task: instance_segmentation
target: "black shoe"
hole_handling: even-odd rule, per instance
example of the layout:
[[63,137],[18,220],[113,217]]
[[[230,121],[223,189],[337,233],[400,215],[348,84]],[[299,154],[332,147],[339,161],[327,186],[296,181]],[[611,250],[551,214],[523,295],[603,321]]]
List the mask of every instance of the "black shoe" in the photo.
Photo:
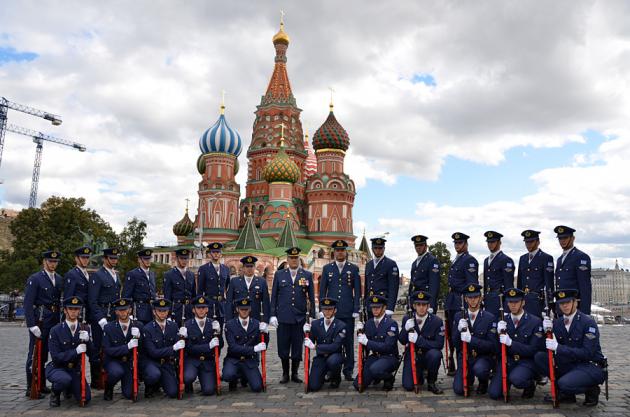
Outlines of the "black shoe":
[[350,382],[354,381],[354,378],[353,378],[351,373],[344,373],[344,377],[345,381],[349,381]]
[[113,387],[111,386],[106,386],[104,390],[104,397],[103,397],[105,401],[112,401],[113,397]]
[[584,406],[593,407],[591,406],[596,406],[598,403],[599,396],[601,391],[599,386],[595,386],[586,391],[585,395],[585,399],[583,403]]
[[193,384],[192,383],[190,384],[185,384],[185,393],[192,393],[194,392],[193,388]]
[[436,395],[441,395],[444,393],[442,389],[438,386],[436,382],[428,382],[427,386],[427,390],[431,392]]
[[303,383],[303,381],[299,378],[298,373],[299,369],[300,361],[294,360],[291,363],[291,381],[297,383]]
[[392,377],[384,380],[383,389],[385,391],[391,391],[393,388],[394,382],[394,378]]
[[[478,387],[476,391],[476,394],[481,395],[485,395],[487,392],[488,386],[488,382],[486,381],[484,382],[480,381]],[[471,384],[468,386],[472,386],[472,384]]]
[[378,385],[380,384],[382,380],[380,379],[375,379],[372,381],[372,385]]
[[340,385],[341,379],[341,375],[334,375],[336,376],[331,376],[330,381],[329,388],[335,389],[339,387]]
[[230,381],[229,384],[229,391],[232,392],[237,390],[237,382],[235,381]]
[[[558,396],[558,402],[561,403],[575,403],[576,399],[575,395],[571,394],[566,394],[560,393]],[[548,403],[552,403],[553,401],[551,394],[546,394],[543,400],[544,402]]]
[[47,394],[51,393],[51,390],[46,386],[45,386],[41,388],[40,391],[43,394]]
[[522,394],[522,398],[527,399],[533,398],[535,393],[536,387],[536,386],[537,385],[533,384],[529,387],[524,389]]
[[155,391],[155,390],[152,386],[145,383],[145,387],[144,396],[146,398],[150,398],[154,397]]
[[296,373],[291,375],[291,381],[299,384],[303,383],[303,380],[299,378],[298,374]]
[[63,395],[65,400],[71,399],[73,395],[71,390],[67,390],[65,391],[64,391]]
[[248,386],[248,382],[247,379],[243,378],[240,381],[242,387],[246,387]]
[[90,368],[91,380],[90,387],[93,389],[103,389],[100,385],[101,372],[100,371],[100,365],[90,364]]
[[50,407],[59,407],[60,405],[60,393],[56,392],[53,392],[50,397],[49,403]]
[[456,373],[454,360],[452,356],[449,356],[449,364],[447,372],[448,377],[449,376],[454,376]]
[[282,358],[281,360],[283,373],[282,378],[280,381],[281,384],[284,384],[288,383],[289,379],[289,359],[287,358]]

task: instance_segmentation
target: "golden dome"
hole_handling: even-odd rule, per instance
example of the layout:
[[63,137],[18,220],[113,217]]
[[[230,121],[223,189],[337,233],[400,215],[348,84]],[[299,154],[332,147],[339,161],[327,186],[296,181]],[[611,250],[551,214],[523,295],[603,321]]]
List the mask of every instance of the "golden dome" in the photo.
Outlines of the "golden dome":
[[290,40],[288,35],[284,30],[284,24],[282,21],[280,24],[280,30],[274,35],[272,40],[274,44],[279,43],[284,43],[288,45]]

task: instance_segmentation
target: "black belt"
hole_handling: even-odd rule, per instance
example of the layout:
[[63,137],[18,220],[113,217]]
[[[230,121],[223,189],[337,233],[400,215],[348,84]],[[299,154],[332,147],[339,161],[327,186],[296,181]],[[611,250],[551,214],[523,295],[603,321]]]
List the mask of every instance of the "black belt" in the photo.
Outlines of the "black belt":
[[196,357],[193,356],[194,359],[197,359],[201,361],[212,360],[214,359],[214,353],[207,355],[206,357],[206,354],[202,354]]
[[386,353],[372,352],[370,356],[383,357],[394,357],[395,355],[391,353]]
[[454,287],[449,287],[449,293],[459,294],[460,295],[464,293],[461,291],[459,291],[453,288]]
[[242,360],[240,361],[251,359],[256,359],[256,355],[251,355],[235,356],[231,355],[227,357],[229,357],[233,359]]
[[149,300],[144,300],[142,301],[134,301],[135,303],[142,304],[148,304],[152,302]]
[[180,304],[185,304],[187,305],[191,302],[187,299],[184,299],[180,300],[176,300],[173,302]]
[[36,306],[37,308],[42,307],[43,307],[50,311],[54,313],[60,311],[60,305],[58,304],[50,304],[48,305],[44,305]]
[[100,307],[107,308],[111,308],[112,304],[113,303],[98,303],[96,304]]
[[170,357],[168,358],[161,358],[158,360],[156,359],[155,361],[160,363],[161,365],[166,364],[173,364],[174,362],[174,358]]

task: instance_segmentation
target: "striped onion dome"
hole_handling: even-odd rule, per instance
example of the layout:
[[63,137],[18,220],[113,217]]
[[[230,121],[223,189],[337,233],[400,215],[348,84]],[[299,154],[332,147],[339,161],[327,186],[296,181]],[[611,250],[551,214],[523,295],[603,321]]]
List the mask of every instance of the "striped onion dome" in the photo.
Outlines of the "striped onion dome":
[[194,224],[188,215],[188,210],[187,208],[184,217],[178,222],[174,224],[173,229],[173,233],[177,236],[186,236],[193,232],[194,228]]
[[322,149],[337,149],[345,151],[349,148],[349,137],[346,131],[339,123],[336,119],[332,110],[332,104],[330,107],[330,112],[326,120],[315,133],[313,137],[313,147],[316,151]]
[[268,183],[277,182],[283,182],[296,183],[300,178],[300,171],[297,165],[286,153],[282,144],[280,149],[272,161],[269,162],[265,167],[263,171],[263,177]]
[[228,153],[237,156],[239,156],[242,150],[242,141],[240,136],[237,131],[231,128],[227,122],[224,113],[225,106],[221,106],[221,113],[218,120],[208,129],[202,135],[199,142],[200,149],[203,154],[215,152]]

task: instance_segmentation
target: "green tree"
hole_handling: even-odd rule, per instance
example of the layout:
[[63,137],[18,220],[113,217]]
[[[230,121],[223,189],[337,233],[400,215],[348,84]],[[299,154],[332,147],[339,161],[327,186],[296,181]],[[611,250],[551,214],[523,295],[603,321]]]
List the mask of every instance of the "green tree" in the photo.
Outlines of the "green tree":
[[129,221],[120,234],[117,241],[117,245],[122,254],[119,260],[118,269],[123,274],[137,267],[137,252],[141,250],[144,246],[144,240],[147,234],[146,230],[147,226],[146,222],[138,219],[135,217]]
[[430,252],[438,259],[440,266],[440,293],[439,298],[443,300],[448,292],[448,276],[452,262],[451,259],[451,253],[447,248],[446,244],[438,240],[435,244],[429,246]]

